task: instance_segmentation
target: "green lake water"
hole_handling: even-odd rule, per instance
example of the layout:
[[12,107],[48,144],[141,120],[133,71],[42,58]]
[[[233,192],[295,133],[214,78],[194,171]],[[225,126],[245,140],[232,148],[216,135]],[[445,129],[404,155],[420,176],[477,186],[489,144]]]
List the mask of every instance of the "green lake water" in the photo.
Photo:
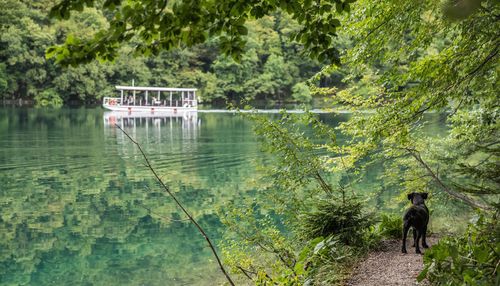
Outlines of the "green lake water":
[[[213,285],[223,279],[204,240],[158,186],[149,170],[144,167],[141,154],[113,124],[118,123],[140,142],[159,174],[217,243],[224,230],[216,215],[216,210],[230,200],[238,200],[255,192],[258,166],[271,162],[269,155],[263,153],[248,121],[240,116],[229,113],[201,113],[176,117],[162,117],[123,118],[106,113],[101,109],[66,109],[56,110],[0,108],[0,285]],[[392,204],[391,194],[380,192],[374,178],[372,182],[364,182],[365,192],[371,199],[373,207],[399,210],[401,206]],[[347,119],[349,115],[322,114],[321,118],[333,126]],[[443,132],[443,119],[437,116],[432,131]],[[458,215],[442,211],[442,226]],[[373,170],[372,179],[380,172]]]

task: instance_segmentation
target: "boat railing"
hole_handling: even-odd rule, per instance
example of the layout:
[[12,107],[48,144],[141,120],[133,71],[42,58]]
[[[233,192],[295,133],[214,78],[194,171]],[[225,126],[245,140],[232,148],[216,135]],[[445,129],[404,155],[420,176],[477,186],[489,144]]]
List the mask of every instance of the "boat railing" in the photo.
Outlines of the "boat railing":
[[163,99],[157,100],[154,98],[150,100],[146,101],[142,99],[138,99],[134,100],[124,98],[123,103],[121,97],[103,97],[103,104],[109,106],[154,106],[177,107],[197,107],[197,100],[193,99],[186,99],[184,100],[178,99],[170,101],[169,99],[161,100]]
[[122,105],[121,98],[113,97],[104,97],[103,100],[103,104],[106,105],[112,106],[113,105]]

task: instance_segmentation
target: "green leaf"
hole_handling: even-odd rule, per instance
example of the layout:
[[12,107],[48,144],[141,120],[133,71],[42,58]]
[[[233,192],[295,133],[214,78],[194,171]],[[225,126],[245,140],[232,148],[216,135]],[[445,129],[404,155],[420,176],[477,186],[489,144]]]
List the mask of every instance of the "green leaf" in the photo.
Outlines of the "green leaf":
[[343,6],[341,1],[339,1],[335,3],[337,13],[340,13],[338,14],[342,13],[343,9]]
[[336,27],[340,27],[341,25],[340,21],[337,19],[333,19],[331,22],[332,25]]
[[348,14],[350,11],[350,4],[345,2],[344,4],[343,2],[343,10],[347,12]]
[[429,270],[430,265],[428,265],[424,267],[422,271],[421,271],[417,277],[417,281],[420,282],[422,282],[426,277]]
[[46,59],[48,59],[52,58],[56,55],[57,51],[57,47],[52,46],[52,47],[47,48],[45,54]]
[[238,26],[237,29],[239,34],[242,35],[247,35],[248,33],[248,29],[244,26]]
[[474,255],[478,262],[481,263],[486,263],[489,259],[490,254],[490,250],[486,245],[482,245],[474,248]]

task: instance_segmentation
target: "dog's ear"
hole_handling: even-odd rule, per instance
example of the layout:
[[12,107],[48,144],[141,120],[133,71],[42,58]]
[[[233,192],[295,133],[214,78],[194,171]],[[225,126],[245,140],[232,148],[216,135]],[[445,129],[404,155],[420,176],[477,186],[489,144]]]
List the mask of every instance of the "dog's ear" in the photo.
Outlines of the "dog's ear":
[[411,193],[407,195],[408,200],[412,201],[414,194],[414,192]]
[[426,192],[422,193],[421,192],[422,197],[424,200],[428,198],[428,193]]

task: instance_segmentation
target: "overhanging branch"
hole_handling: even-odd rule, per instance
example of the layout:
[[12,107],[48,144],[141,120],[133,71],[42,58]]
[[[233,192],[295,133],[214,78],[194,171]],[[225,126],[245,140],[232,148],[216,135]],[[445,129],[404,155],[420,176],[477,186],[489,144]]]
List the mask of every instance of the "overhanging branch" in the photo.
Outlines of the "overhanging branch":
[[474,208],[478,208],[486,210],[491,210],[492,208],[490,206],[482,204],[472,199],[465,195],[455,191],[448,187],[430,167],[422,158],[419,153],[415,150],[408,148],[404,148],[411,156],[415,158],[418,163],[422,166],[433,179],[441,188],[444,191],[449,195],[464,202],[470,206]]
[[115,126],[125,134],[129,139],[138,149],[142,155],[145,161],[146,165],[150,170],[163,188],[174,201],[177,205],[182,211],[196,227],[197,229],[207,242],[218,264],[220,269],[226,278],[230,285],[234,286],[234,283],[225,269],[217,253],[213,244],[208,236],[204,230],[187,210],[176,197],[170,189],[165,184],[156,172],[152,166],[148,158],[142,149],[141,145],[130,136],[127,132],[122,129],[119,125],[115,124]]

